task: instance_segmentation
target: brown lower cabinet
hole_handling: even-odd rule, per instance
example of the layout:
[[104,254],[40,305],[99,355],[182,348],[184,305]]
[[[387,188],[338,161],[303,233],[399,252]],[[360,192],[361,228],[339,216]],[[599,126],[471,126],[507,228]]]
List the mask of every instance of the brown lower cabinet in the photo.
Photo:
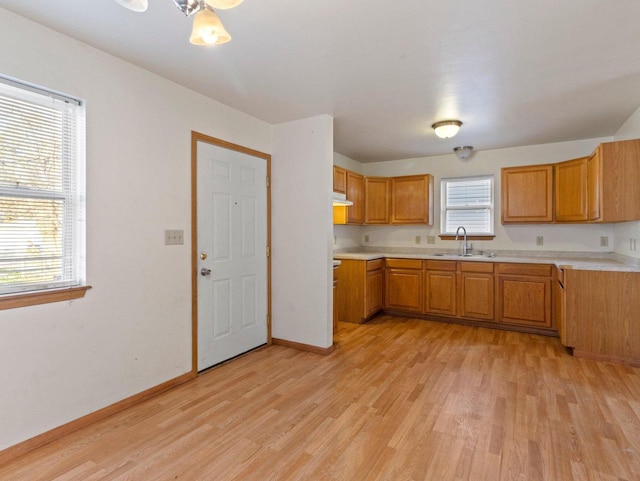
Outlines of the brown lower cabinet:
[[507,264],[501,263],[497,265],[498,272],[497,292],[498,306],[497,321],[501,323],[531,327],[552,328],[552,289],[553,269],[552,265],[530,264]]
[[494,263],[466,262],[460,262],[460,317],[467,318],[485,320],[490,321],[494,321],[494,307],[495,303],[494,288]]
[[456,316],[457,312],[457,286],[456,261],[425,261],[425,307],[424,311],[427,313],[449,316]]
[[385,307],[410,312],[422,312],[422,300],[423,272],[421,260],[403,259],[386,259],[385,286]]
[[556,324],[552,315],[552,287],[557,278],[555,266],[541,264],[518,264],[449,260],[428,260],[397,258],[366,260],[343,260],[340,269],[340,282],[338,286],[338,297],[340,304],[337,318],[341,321],[362,323],[384,309],[394,313],[455,320],[483,325],[502,325],[506,328],[545,333],[555,333]]
[[573,355],[640,366],[640,323],[637,316],[640,311],[640,272],[608,271],[597,271],[564,269],[563,285],[564,295],[564,318],[563,325],[560,329],[562,342],[565,346],[572,347]]
[[384,278],[383,265],[383,259],[367,260],[341,260],[340,271],[340,281],[338,285],[338,297],[339,301],[338,312],[338,320],[345,322],[362,323],[383,309]]

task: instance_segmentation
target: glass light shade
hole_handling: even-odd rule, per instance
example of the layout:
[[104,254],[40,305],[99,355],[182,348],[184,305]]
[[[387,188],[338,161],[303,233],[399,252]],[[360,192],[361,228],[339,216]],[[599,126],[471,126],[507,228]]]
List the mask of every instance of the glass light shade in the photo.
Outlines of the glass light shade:
[[197,45],[205,45],[222,44],[231,40],[231,37],[222,24],[220,20],[214,11],[205,7],[197,12],[194,16],[193,27],[192,33],[190,39],[190,43]]
[[206,3],[214,9],[230,9],[235,7],[239,5],[244,0],[205,0]]
[[463,160],[468,158],[471,154],[473,150],[473,146],[458,146],[460,147],[455,147],[453,150],[459,159]]
[[434,129],[437,136],[444,139],[451,138],[457,134],[462,124],[462,122],[455,120],[450,120],[433,123],[432,128]]
[[145,12],[148,8],[148,0],[114,0],[118,3],[126,8],[135,12]]

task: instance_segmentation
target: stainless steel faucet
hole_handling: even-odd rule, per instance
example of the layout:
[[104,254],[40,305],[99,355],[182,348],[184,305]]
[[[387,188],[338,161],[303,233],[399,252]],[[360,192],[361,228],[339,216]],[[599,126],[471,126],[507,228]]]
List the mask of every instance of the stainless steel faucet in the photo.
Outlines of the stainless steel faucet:
[[459,231],[462,229],[464,236],[463,249],[462,256],[467,256],[468,251],[467,240],[467,234],[466,230],[464,226],[459,226],[456,231],[456,236],[455,240],[459,240]]

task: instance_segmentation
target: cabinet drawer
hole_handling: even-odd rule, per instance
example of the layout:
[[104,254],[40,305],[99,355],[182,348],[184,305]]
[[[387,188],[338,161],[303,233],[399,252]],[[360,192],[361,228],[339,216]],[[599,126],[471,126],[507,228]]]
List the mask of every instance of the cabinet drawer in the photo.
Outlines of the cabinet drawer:
[[463,272],[469,272],[490,273],[494,273],[494,264],[491,262],[466,262],[462,261],[464,262],[460,262],[460,270]]
[[388,258],[386,261],[386,267],[389,268],[415,269],[422,269],[423,265],[422,264],[422,260],[416,259],[401,259]]
[[426,261],[426,269],[428,270],[451,271],[455,271],[457,267],[456,265],[456,261],[435,261],[430,260]]
[[375,270],[382,269],[383,265],[383,259],[377,259],[373,260],[367,261],[366,265],[366,269],[367,271],[371,271]]
[[501,263],[498,267],[499,274],[507,274],[522,275],[546,277],[551,277],[553,266],[541,264],[509,264]]

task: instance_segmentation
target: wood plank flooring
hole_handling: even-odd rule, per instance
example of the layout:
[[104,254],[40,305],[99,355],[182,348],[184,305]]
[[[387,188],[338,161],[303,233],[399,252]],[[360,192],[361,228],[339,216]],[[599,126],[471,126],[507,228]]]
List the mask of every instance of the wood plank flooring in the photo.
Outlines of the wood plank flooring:
[[266,347],[210,371],[191,382],[63,438],[0,467],[0,480],[112,481],[231,480],[503,481],[569,480],[602,481],[640,481],[640,369],[570,357],[555,338],[426,321],[383,316],[363,325],[340,323],[337,336],[338,348],[328,357],[277,346]]

